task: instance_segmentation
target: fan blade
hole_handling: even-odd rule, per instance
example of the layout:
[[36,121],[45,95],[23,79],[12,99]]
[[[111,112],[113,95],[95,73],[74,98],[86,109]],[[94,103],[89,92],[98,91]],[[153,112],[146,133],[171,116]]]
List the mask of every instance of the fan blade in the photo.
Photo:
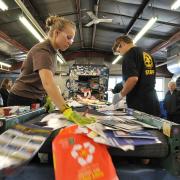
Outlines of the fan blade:
[[90,26],[95,23],[94,22],[94,21],[91,21],[84,26],[88,27]]
[[103,22],[110,23],[112,22],[112,19],[99,19],[98,18],[99,22]]
[[98,19],[94,14],[92,11],[87,11],[87,13],[90,17],[92,19]]

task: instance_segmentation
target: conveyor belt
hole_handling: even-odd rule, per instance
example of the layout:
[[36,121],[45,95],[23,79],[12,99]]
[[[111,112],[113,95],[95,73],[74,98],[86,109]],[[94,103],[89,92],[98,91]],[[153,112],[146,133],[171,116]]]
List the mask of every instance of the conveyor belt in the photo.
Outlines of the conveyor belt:
[[[120,149],[116,148],[111,148],[110,146],[109,150],[110,154],[114,157],[131,157],[136,158],[134,157],[143,158],[157,158],[159,159],[159,163],[163,164],[165,168],[172,172],[174,174],[178,175],[180,174],[179,165],[180,163],[178,158],[177,157],[178,152],[179,154],[179,149],[176,148],[176,145],[174,148],[173,142],[175,141],[177,145],[178,139],[176,138],[177,139],[170,138],[166,136],[159,130],[149,130],[156,136],[157,136],[162,143],[158,144],[146,145],[140,146],[136,146],[134,151],[129,151],[125,152]],[[54,137],[55,137],[59,130],[55,130],[51,135],[42,147],[40,151],[40,152],[51,153],[52,149],[51,144]],[[35,116],[25,123],[30,124],[38,124],[38,122],[47,114],[42,113],[40,114]],[[90,113],[98,115],[104,115],[92,109],[91,108]],[[80,111],[84,111],[84,108],[78,108],[75,110]]]
[[[162,143],[149,145],[137,146],[136,146],[134,151],[128,151],[126,152],[120,149],[116,148],[109,148],[111,155],[116,156],[127,156],[136,157],[159,158],[165,157],[167,156],[169,151],[168,142],[166,136],[162,134],[159,130],[149,130],[153,135],[157,136]],[[47,152],[51,152],[51,141],[54,137],[56,134],[57,133],[53,133],[45,144],[41,149],[43,151]],[[43,114],[41,115],[36,117],[31,120],[26,122],[28,124],[37,124],[38,126],[38,123],[41,119],[47,115],[48,114]],[[98,112],[94,110],[90,110],[90,113],[94,114],[103,115],[103,114]],[[84,108],[79,108],[75,110],[81,111],[84,111]]]

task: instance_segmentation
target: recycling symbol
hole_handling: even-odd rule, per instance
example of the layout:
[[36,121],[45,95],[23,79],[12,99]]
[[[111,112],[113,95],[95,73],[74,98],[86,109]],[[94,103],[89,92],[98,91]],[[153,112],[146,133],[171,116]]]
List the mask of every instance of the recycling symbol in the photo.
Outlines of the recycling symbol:
[[144,52],[143,53],[143,57],[145,66],[148,68],[152,68],[153,67],[153,63],[152,58],[148,53]]
[[90,142],[86,142],[82,144],[75,144],[72,149],[71,154],[73,158],[77,160],[78,163],[82,166],[84,166],[92,162],[93,158],[93,153],[95,152],[95,148]]

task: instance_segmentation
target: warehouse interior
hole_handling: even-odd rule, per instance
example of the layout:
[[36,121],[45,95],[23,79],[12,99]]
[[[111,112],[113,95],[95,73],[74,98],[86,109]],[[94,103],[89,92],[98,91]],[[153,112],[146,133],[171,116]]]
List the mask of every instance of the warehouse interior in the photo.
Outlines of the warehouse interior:
[[[76,32],[73,44],[69,49],[63,52],[58,51],[55,76],[55,80],[65,98],[70,97],[70,90],[73,94],[78,87],[75,82],[76,80],[81,81],[81,86],[85,85],[85,81],[90,82],[94,90],[94,96],[107,101],[112,102],[113,94],[110,90],[118,83],[122,81],[122,60],[120,55],[113,53],[112,47],[116,38],[122,35],[128,35],[136,42],[136,46],[140,47],[153,56],[156,68],[156,85],[155,87],[159,102],[163,101],[168,90],[168,81],[175,81],[178,90],[180,90],[180,7],[176,8],[173,6],[176,0],[82,0],[43,0],[39,1],[35,0],[0,0],[0,83],[6,78],[10,78],[14,82],[19,76],[21,72],[21,68],[23,63],[26,59],[28,51],[36,44],[47,38],[47,30],[45,26],[46,19],[51,15],[55,15],[66,18],[73,21],[76,25]],[[33,162],[22,171],[13,176],[5,177],[6,180],[17,179],[46,179],[54,179],[53,167],[48,164],[37,164]],[[140,37],[136,36],[151,19],[154,20],[153,25]],[[22,22],[23,17],[30,23],[31,27],[25,26]],[[164,180],[172,179],[176,180],[176,177],[171,177],[168,175],[164,175]],[[69,76],[73,76],[75,80],[71,82],[71,86],[69,87]],[[124,179],[126,180],[126,169],[120,173]],[[38,35],[34,35],[30,29],[34,28]],[[159,170],[158,173],[160,178],[163,171]],[[97,92],[100,88],[104,93]],[[104,76],[100,80],[98,76]],[[146,171],[145,176],[149,176]],[[133,176],[135,174],[128,172]],[[180,4],[180,0],[176,2]],[[137,171],[138,167],[134,167]],[[92,73],[99,72],[96,74]]]

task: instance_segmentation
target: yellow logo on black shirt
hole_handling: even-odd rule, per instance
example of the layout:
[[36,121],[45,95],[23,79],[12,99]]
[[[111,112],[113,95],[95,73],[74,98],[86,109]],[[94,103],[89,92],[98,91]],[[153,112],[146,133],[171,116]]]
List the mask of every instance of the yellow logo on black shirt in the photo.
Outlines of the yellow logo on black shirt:
[[144,52],[143,51],[143,56],[144,64],[146,68],[145,73],[145,75],[154,75],[155,74],[155,70],[153,68],[153,62],[152,58],[148,53]]
[[152,58],[148,53],[144,52],[143,51],[143,55],[144,63],[147,69],[148,68],[153,68],[153,62]]

